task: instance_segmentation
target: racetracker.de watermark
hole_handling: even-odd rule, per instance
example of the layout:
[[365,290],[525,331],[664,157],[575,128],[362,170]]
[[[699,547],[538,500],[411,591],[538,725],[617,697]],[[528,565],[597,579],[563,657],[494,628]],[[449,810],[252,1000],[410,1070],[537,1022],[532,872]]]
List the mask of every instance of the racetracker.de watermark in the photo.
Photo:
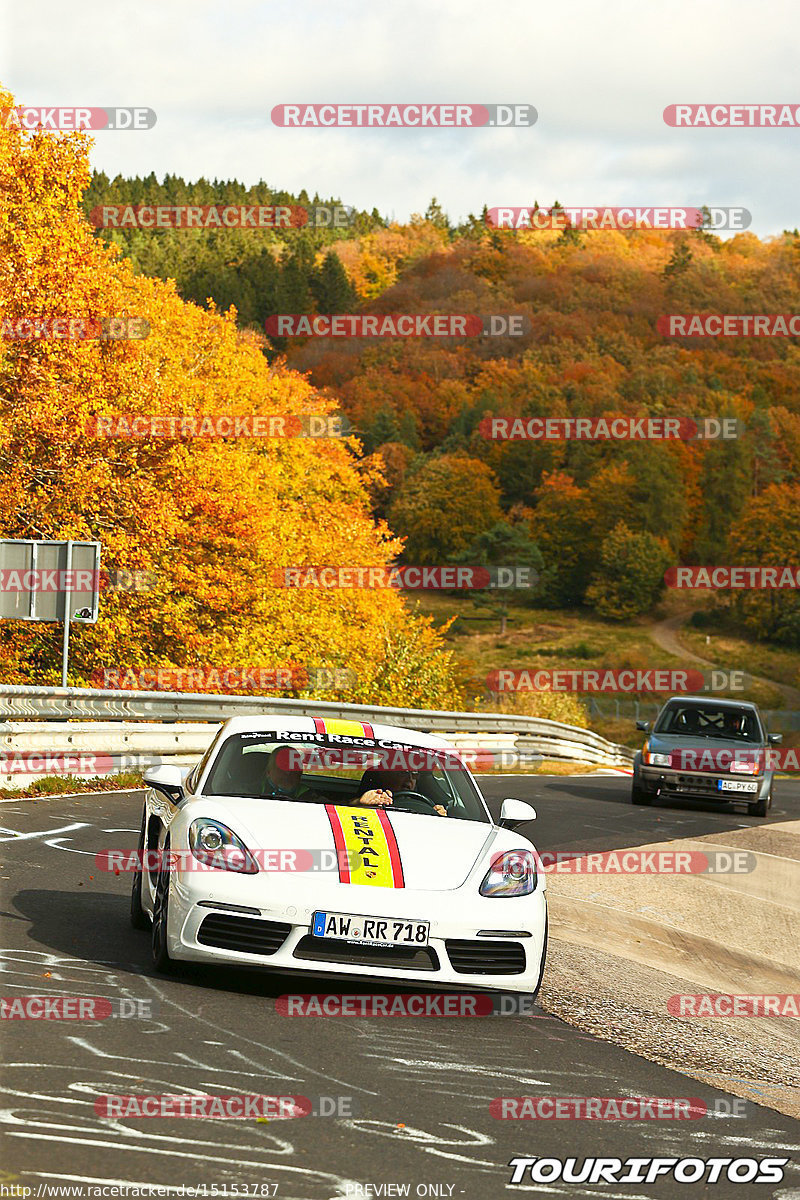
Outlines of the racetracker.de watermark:
[[17,128],[29,131],[43,130],[48,131],[60,131],[145,130],[154,128],[157,118],[153,108],[139,106],[115,107],[16,106],[0,108],[0,126],[6,129]]
[[316,849],[302,848],[259,848],[246,850],[231,844],[216,850],[203,850],[197,847],[193,850],[161,849],[130,850],[112,849],[98,851],[95,856],[95,866],[98,870],[116,875],[141,871],[190,873],[223,870],[253,874],[258,872],[275,873],[337,872],[341,869],[352,869],[358,862],[357,852],[327,848]]
[[353,1096],[234,1094],[216,1095],[212,1094],[182,1093],[178,1094],[137,1094],[129,1095],[103,1094],[94,1099],[94,1113],[100,1117],[123,1118],[252,1119],[266,1121],[313,1117],[353,1117],[358,1114]]
[[[534,852],[537,869],[547,874],[631,875],[750,874],[757,868],[757,857],[754,852],[742,850],[730,851],[636,850],[632,849],[597,852],[575,850]],[[494,855],[492,862],[498,864],[503,855]]]
[[144,569],[138,570],[113,569],[109,570],[41,568],[26,569],[4,568],[0,570],[0,592],[26,595],[47,592],[59,593],[70,592],[140,592],[152,590],[157,582],[155,573]]
[[347,228],[354,224],[358,215],[353,206],[339,205],[221,205],[126,204],[96,205],[89,214],[89,221],[95,228],[110,229],[179,230],[238,229],[247,230],[321,228]]
[[[463,746],[439,749],[405,746],[377,741],[372,744],[352,745],[349,735],[331,735],[331,741],[338,740],[341,744],[328,746],[310,745],[282,745],[275,752],[276,763],[280,768],[290,771],[362,771],[368,768],[391,772],[460,771],[466,766],[473,770],[480,768],[504,767],[542,761],[542,755],[522,751]],[[288,734],[287,737],[302,737],[306,735]],[[317,736],[309,733],[309,739]]]
[[110,774],[116,770],[139,769],[149,764],[149,760],[140,756],[113,756],[106,754],[78,753],[69,754],[32,751],[22,753],[0,752],[0,775],[26,774],[94,777]]
[[102,440],[122,438],[144,440],[165,438],[172,440],[246,438],[342,438],[350,435],[349,421],[341,414],[315,414],[311,413],[291,414],[147,414],[117,413],[89,417],[84,428],[87,434]]
[[730,440],[738,437],[744,426],[735,418],[703,418],[696,421],[685,417],[642,418],[614,417],[585,418],[525,417],[497,417],[483,417],[478,426],[479,434],[487,440],[568,441],[574,440],[603,441],[651,440],[656,441]]
[[425,128],[532,127],[539,117],[534,105],[523,103],[468,104],[452,103],[321,103],[284,104],[275,105],[271,112],[271,121],[275,126],[290,128]]
[[111,1019],[150,1019],[156,1014],[157,1002],[151,999],[136,999],[128,997],[110,998],[86,996],[32,995],[18,995],[11,997],[0,997],[0,1020],[88,1020],[93,1021]]
[[455,590],[532,589],[538,585],[538,573],[532,568],[520,565],[507,565],[487,567],[473,565],[423,566],[320,565],[316,566],[290,566],[274,569],[272,576],[272,587],[334,589],[338,588],[377,589],[391,588],[403,590]]
[[672,1016],[683,1017],[785,1017],[800,1018],[800,993],[791,994],[679,994],[671,996],[667,1003],[667,1010]]
[[99,590],[110,592],[144,592],[154,590],[158,584],[158,577],[154,571],[142,568],[134,569],[101,569],[99,573]]
[[697,313],[693,314],[669,314],[660,316],[656,323],[656,330],[664,337],[789,337],[800,336],[800,314],[732,314]]
[[499,1097],[491,1101],[489,1108],[490,1115],[497,1120],[692,1120],[699,1120],[709,1114],[709,1108],[705,1101],[695,1097],[635,1097],[555,1096],[519,1096],[515,1097]]
[[778,566],[672,566],[665,571],[664,582],[670,588],[733,590],[800,589],[800,566],[786,564]]
[[419,994],[410,993],[326,994],[289,994],[278,997],[275,1002],[276,1014],[287,1017],[450,1017],[525,1016],[533,1016],[535,1011],[533,996],[524,994],[442,993],[426,992]]
[[771,128],[800,126],[800,106],[795,104],[721,103],[689,104],[675,103],[664,107],[663,120],[668,126],[680,128],[699,127],[711,128],[736,127],[760,127]]
[[524,314],[491,314],[487,315],[412,313],[364,314],[278,314],[266,317],[265,330],[268,336],[277,337],[369,338],[374,337],[441,337],[522,336],[530,330],[530,321]]
[[705,672],[698,670],[612,668],[537,670],[499,668],[489,672],[485,679],[486,689],[497,694],[523,692],[594,693],[689,693],[745,690],[747,676],[743,672],[715,670]]
[[308,667],[296,664],[262,666],[122,668],[106,667],[94,669],[91,674],[91,685],[97,689],[221,693],[233,691],[316,690],[353,690],[358,682],[356,672],[348,667]]
[[751,224],[752,216],[745,207],[706,207],[702,208],[674,206],[583,207],[557,206],[545,208],[534,206],[491,207],[486,216],[486,223],[495,229],[554,230],[563,231],[569,229],[592,230],[610,229],[624,231],[643,229],[669,229],[680,230],[709,229],[744,230]]
[[0,324],[0,339],[10,341],[59,341],[63,340],[90,341],[143,340],[149,336],[151,329],[149,321],[140,317],[80,317],[68,315],[44,316],[37,313],[4,318]]

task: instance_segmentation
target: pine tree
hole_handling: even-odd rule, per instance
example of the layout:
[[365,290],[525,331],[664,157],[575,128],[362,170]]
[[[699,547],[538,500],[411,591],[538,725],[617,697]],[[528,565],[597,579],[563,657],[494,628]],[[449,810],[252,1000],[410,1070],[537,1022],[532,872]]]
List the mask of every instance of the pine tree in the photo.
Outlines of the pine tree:
[[356,300],[355,292],[339,257],[334,251],[329,251],[320,266],[312,271],[310,278],[310,287],[316,303],[317,311],[321,313],[343,313],[352,309]]

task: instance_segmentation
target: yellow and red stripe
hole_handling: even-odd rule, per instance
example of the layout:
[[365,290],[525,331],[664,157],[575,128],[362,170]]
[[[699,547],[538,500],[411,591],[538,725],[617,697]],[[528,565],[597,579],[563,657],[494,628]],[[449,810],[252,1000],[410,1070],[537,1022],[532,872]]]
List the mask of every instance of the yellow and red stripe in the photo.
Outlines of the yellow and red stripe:
[[372,725],[368,723],[337,719],[329,719],[313,718],[316,732],[323,735],[351,736],[374,739],[375,735]]
[[389,815],[381,808],[327,805],[325,807],[330,822],[339,864],[339,878],[342,883],[394,888],[405,887],[400,853]]

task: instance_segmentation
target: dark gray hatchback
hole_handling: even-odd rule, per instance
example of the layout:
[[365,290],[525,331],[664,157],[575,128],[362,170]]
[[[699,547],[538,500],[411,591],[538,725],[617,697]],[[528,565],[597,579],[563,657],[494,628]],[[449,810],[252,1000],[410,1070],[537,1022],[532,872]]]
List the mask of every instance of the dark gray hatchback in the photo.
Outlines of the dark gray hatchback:
[[752,815],[765,817],[772,801],[773,773],[769,763],[768,747],[782,741],[781,735],[768,735],[758,707],[752,703],[687,696],[672,698],[665,703],[651,729],[649,722],[637,721],[637,727],[649,734],[644,746],[634,759],[631,800],[635,804],[649,804],[655,799],[692,799],[715,802],[743,801]]

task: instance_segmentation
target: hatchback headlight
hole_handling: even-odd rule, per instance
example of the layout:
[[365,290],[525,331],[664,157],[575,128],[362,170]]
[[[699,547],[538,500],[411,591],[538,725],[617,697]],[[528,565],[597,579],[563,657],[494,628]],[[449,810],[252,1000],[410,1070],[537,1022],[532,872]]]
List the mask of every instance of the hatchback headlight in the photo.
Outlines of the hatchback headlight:
[[668,767],[671,765],[671,758],[670,754],[656,753],[651,751],[646,744],[642,752],[642,760],[644,764],[649,765],[665,766]]
[[535,890],[537,883],[537,873],[533,854],[527,850],[517,850],[496,855],[480,887],[480,894],[484,896],[521,896],[529,894]]
[[192,822],[189,829],[189,842],[192,854],[199,861],[212,868],[250,874],[259,872],[256,861],[238,837],[225,824],[205,817]]
[[730,765],[730,772],[742,773],[754,775],[759,773],[759,762],[751,760],[733,760]]

